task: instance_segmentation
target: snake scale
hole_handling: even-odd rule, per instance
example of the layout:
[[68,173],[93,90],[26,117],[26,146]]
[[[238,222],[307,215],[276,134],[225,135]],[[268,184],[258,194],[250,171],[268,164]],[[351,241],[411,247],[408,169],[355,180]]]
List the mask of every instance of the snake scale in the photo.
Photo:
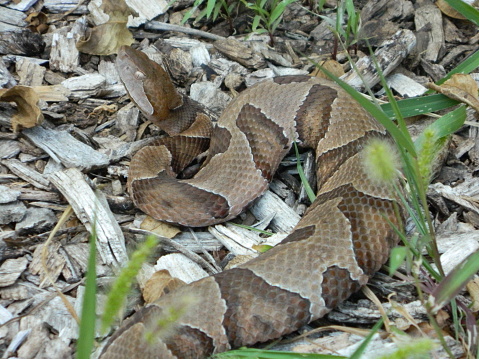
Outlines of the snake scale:
[[[388,258],[391,247],[397,244],[398,238],[388,221],[398,225],[393,195],[387,187],[370,180],[364,169],[361,156],[364,145],[373,138],[388,138],[386,131],[337,85],[327,80],[306,76],[277,77],[252,86],[231,101],[216,124],[212,126],[200,105],[176,91],[166,72],[143,53],[124,46],[118,54],[117,65],[123,82],[131,98],[145,115],[171,136],[156,141],[137,152],[131,162],[128,183],[129,193],[138,207],[154,218],[187,226],[205,226],[226,221],[236,216],[265,191],[280,162],[296,140],[303,147],[313,148],[316,153],[317,197],[295,229],[278,245],[249,262],[184,286],[144,307],[123,323],[105,346],[101,358],[203,358],[229,349],[266,341],[285,335],[322,316],[363,286]],[[187,297],[195,299],[184,315],[179,318],[173,331],[162,332],[160,323]],[[200,153],[209,147],[207,157],[195,175],[188,179],[176,179],[177,175]],[[147,340],[149,334],[159,332],[154,340]]]

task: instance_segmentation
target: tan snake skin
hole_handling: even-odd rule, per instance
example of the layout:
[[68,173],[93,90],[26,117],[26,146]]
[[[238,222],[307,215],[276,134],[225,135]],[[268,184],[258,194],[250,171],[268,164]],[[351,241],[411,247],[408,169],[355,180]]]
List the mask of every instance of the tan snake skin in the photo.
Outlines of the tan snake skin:
[[[165,72],[139,51],[124,47],[118,55],[117,65],[130,96],[147,117],[173,136],[142,149],[132,158],[128,184],[130,193],[136,205],[154,218],[189,226],[204,226],[226,221],[236,216],[265,190],[284,155],[290,150],[293,141],[316,150],[318,191],[316,199],[292,233],[278,245],[250,262],[185,286],[143,308],[124,323],[114,334],[103,351],[102,358],[203,358],[229,349],[274,339],[291,332],[310,322],[323,316],[367,282],[388,258],[391,247],[399,240],[387,221],[399,225],[394,209],[394,198],[387,188],[376,184],[369,179],[362,166],[361,151],[365,143],[372,138],[388,138],[386,131],[337,85],[326,80],[304,76],[280,77],[260,83],[244,91],[232,101],[212,130],[200,105],[177,93]],[[174,177],[199,153],[209,146],[208,156],[201,168],[192,179],[178,179]],[[174,331],[161,331],[161,319],[167,317],[170,310],[192,301],[185,315],[181,316]],[[160,333],[152,340],[146,340],[153,333]]]

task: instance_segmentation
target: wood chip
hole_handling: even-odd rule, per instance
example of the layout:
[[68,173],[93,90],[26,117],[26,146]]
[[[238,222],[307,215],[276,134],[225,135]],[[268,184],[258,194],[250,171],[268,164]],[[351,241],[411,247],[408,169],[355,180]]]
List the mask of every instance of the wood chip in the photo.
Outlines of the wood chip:
[[66,168],[75,167],[81,170],[87,170],[104,167],[109,163],[109,157],[94,150],[90,147],[79,141],[65,131],[56,131],[39,126],[22,131],[23,134],[38,147],[42,148],[46,152],[57,162],[63,164]]
[[11,172],[12,172],[29,183],[38,188],[44,190],[50,190],[49,181],[41,174],[18,160],[12,159],[8,160],[2,160],[1,163],[5,166],[9,168]]
[[[416,44],[416,38],[413,32],[406,29],[404,29],[399,31],[389,40],[384,41],[375,52],[374,56],[384,75],[387,76],[396,66],[400,64],[405,57],[409,54]],[[363,81],[371,87],[378,83],[380,79],[376,69],[376,65],[370,56],[366,56],[358,60],[356,64],[358,71],[362,76],[362,79],[355,70],[352,70],[340,78],[357,89],[363,89],[364,85]]]
[[184,255],[180,253],[173,253],[161,257],[157,262],[154,269],[158,271],[163,270],[167,270],[171,276],[180,280],[186,283],[190,283],[192,282],[208,276],[208,273],[202,269],[199,265],[188,258]]
[[125,245],[125,240],[122,231],[107,204],[104,194],[99,191],[94,191],[86,181],[84,176],[77,168],[70,168],[50,175],[50,180],[60,191],[65,197],[73,209],[78,218],[92,234],[94,227],[97,238],[98,251],[102,259],[103,263],[116,266],[120,266],[128,260]]
[[25,257],[21,257],[16,259],[7,259],[0,267],[0,287],[5,287],[14,284],[27,267],[28,263],[28,259]]

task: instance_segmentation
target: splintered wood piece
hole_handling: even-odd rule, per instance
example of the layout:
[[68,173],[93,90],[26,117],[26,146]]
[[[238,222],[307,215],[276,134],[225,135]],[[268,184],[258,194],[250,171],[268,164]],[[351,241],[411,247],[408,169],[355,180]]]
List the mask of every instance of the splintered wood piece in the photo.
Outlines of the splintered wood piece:
[[5,160],[1,161],[2,164],[9,168],[11,172],[36,187],[43,190],[50,190],[49,181],[41,174],[25,164],[15,159]]
[[285,232],[289,233],[296,225],[299,221],[300,217],[292,208],[287,205],[276,195],[270,191],[266,191],[253,205],[250,210],[257,219],[260,220],[273,214],[275,215],[271,222],[271,228],[277,232]]
[[92,189],[85,179],[84,175],[77,168],[72,168],[56,172],[50,175],[50,180],[65,197],[73,209],[76,215],[85,226],[91,234],[94,228],[97,238],[98,251],[104,263],[119,266],[126,262],[128,259],[125,246],[125,240],[121,229],[108,206],[104,194],[100,191]]
[[[416,37],[411,30],[404,29],[399,31],[390,39],[384,41],[378,48],[374,54],[374,56],[382,71],[384,76],[388,75],[391,71],[399,65],[403,60],[409,54],[416,44]],[[370,88],[380,81],[375,63],[371,56],[365,56],[358,60],[356,64],[357,70],[353,69],[340,78],[357,89],[363,89],[364,85],[363,80]]]
[[36,146],[41,148],[53,158],[56,162],[61,163],[68,168],[75,167],[83,171],[91,170],[93,168],[99,168],[106,167],[109,162],[109,157],[95,150],[83,143],[79,141],[65,131],[56,131],[39,126],[22,131],[24,135],[33,142]]
[[420,53],[424,52],[423,58],[434,63],[441,57],[445,50],[445,45],[444,32],[441,12],[436,5],[430,4],[418,8],[415,12],[414,20],[418,34],[423,33],[425,41],[421,41],[417,44],[422,47],[416,50]]

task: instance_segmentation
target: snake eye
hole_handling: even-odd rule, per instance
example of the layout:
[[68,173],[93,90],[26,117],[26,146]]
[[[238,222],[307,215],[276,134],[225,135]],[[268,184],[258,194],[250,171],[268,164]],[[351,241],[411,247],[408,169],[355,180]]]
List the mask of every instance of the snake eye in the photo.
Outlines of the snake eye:
[[136,79],[140,80],[144,80],[146,77],[144,73],[140,71],[136,71],[134,75]]

